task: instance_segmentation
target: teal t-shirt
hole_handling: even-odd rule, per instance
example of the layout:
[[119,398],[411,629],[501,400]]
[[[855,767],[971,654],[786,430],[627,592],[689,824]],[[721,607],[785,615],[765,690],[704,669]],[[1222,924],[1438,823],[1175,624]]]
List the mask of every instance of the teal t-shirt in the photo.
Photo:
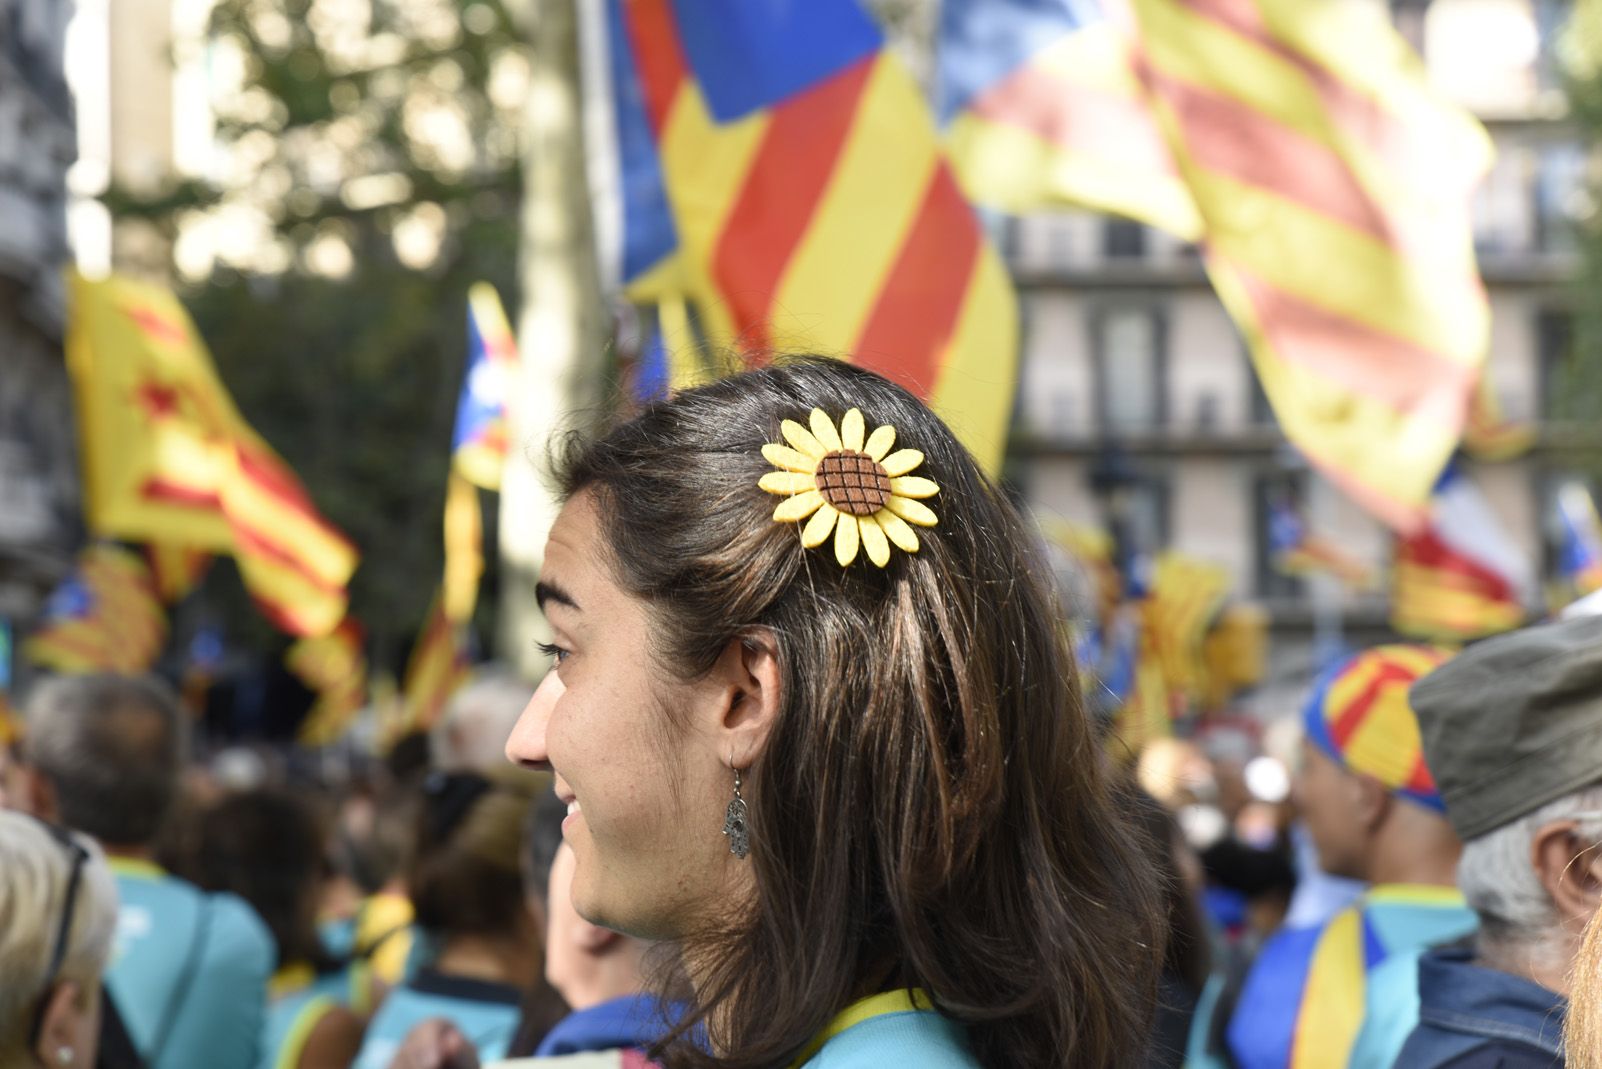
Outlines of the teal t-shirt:
[[257,1069],[293,1069],[299,1062],[306,1040],[324,1015],[341,1006],[362,1016],[367,1012],[368,977],[365,968],[357,964],[321,974],[314,974],[310,967],[303,965],[280,970],[271,982]]
[[209,894],[151,864],[112,858],[120,899],[116,937],[106,981],[135,1046],[148,1069],[255,1069],[266,1009],[267,987],[276,954],[272,938],[264,923],[242,899],[230,894]]
[[831,1025],[821,1046],[800,1064],[806,1069],[882,1069],[886,1066],[915,1066],[919,1069],[978,1069],[979,1063],[969,1048],[965,1028],[931,1009],[915,1009],[910,1005],[907,992],[895,992],[870,998],[849,1008]]
[[521,993],[514,987],[442,974],[426,968],[410,980],[390,992],[369,1025],[364,1043],[351,1069],[387,1069],[406,1036],[415,1025],[429,1018],[442,1017],[452,1022],[477,1050],[483,1063],[504,1058],[513,1038],[520,1018]]

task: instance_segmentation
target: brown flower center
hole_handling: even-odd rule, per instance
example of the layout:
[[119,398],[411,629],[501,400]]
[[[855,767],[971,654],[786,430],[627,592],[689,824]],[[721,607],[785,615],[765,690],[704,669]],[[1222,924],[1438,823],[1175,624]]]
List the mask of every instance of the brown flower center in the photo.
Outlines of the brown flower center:
[[829,453],[819,460],[815,476],[817,489],[827,503],[842,512],[857,516],[870,516],[885,506],[891,496],[890,476],[873,458],[861,452],[843,450]]

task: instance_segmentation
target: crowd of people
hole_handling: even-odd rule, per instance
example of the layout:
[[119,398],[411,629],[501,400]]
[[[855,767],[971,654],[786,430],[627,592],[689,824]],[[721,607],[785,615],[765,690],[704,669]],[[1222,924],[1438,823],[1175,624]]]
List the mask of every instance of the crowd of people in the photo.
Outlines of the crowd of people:
[[596,438],[574,439],[556,461],[564,506],[551,532],[537,594],[551,627],[553,667],[535,689],[496,675],[460,692],[438,727],[336,780],[272,755],[242,764],[192,752],[188,722],[167,686],[152,678],[86,674],[41,680],[25,699],[25,733],[0,760],[0,1068],[445,1069],[478,1065],[721,1069],[1116,1066],[1270,1069],[1602,1068],[1602,616],[1556,620],[1456,649],[1386,644],[1341,659],[1279,723],[1219,722],[1129,756],[1086,709],[1049,576],[1029,526],[938,419],[898,386],[846,364],[802,359],[679,393]]

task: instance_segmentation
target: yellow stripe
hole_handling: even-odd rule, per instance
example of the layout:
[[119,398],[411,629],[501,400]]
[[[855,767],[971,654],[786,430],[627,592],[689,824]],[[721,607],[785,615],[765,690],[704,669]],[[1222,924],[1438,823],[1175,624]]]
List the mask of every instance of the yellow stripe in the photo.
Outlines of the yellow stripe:
[[1378,694],[1368,713],[1356,727],[1344,748],[1346,760],[1351,768],[1374,776],[1388,787],[1397,788],[1408,782],[1423,750],[1419,727],[1407,699],[1407,686],[1393,683]]
[[298,1069],[302,1053],[311,1033],[322,1019],[337,1008],[335,1001],[327,996],[320,996],[311,1000],[299,1012],[274,1060],[274,1069]]
[[1227,263],[1215,257],[1208,270],[1219,296],[1251,343],[1254,366],[1288,436],[1315,462],[1346,475],[1395,512],[1415,511],[1429,498],[1441,467],[1457,445],[1456,428],[1400,413],[1384,402],[1354,394],[1302,365],[1285,362],[1262,342],[1251,302]]
[[[680,244],[687,254],[678,258],[684,269],[683,285],[687,294],[704,296],[717,293],[707,272],[723,224],[737,199],[753,156],[768,125],[767,113],[759,112],[731,124],[714,123],[696,86],[689,80],[679,93],[670,109],[660,142],[664,181],[679,233]],[[705,299],[697,303],[709,336],[716,344],[727,345],[735,338],[732,317],[719,299]]]
[[929,398],[930,406],[946,421],[987,472],[998,475],[1004,455],[1015,392],[1018,355],[1017,301],[1008,275],[993,247],[985,240],[951,339],[940,361],[937,380]]
[[801,1054],[792,1064],[792,1069],[801,1066],[814,1056],[829,1040],[849,1029],[874,1018],[895,1013],[933,1010],[932,1003],[925,992],[920,989],[902,989],[871,996],[853,1003],[840,1012],[803,1050]]
[[874,63],[837,163],[805,233],[782,276],[773,307],[772,336],[778,349],[809,350],[838,355],[850,353],[874,308],[916,216],[938,158],[933,129],[924,130],[926,105],[899,60],[885,54]]
[[152,861],[125,857],[107,856],[107,865],[115,875],[143,879],[164,879],[168,874],[164,868]]
[[1310,964],[1294,1035],[1290,1069],[1321,1069],[1346,1065],[1364,1014],[1366,979],[1363,954],[1362,918],[1359,909],[1349,908],[1336,916],[1328,925],[1315,948]]
[[1333,313],[1412,342],[1462,364],[1475,365],[1483,359],[1490,312],[1481,294],[1471,286],[1473,262],[1449,253],[1427,260],[1420,253],[1404,257],[1385,243],[1272,192],[1193,166],[1188,173],[1211,226],[1210,240],[1217,255],[1237,264],[1282,290]]
[[1393,903],[1397,904],[1450,907],[1466,907],[1466,900],[1458,888],[1435,885],[1398,883],[1374,885],[1364,896],[1365,901],[1372,903]]

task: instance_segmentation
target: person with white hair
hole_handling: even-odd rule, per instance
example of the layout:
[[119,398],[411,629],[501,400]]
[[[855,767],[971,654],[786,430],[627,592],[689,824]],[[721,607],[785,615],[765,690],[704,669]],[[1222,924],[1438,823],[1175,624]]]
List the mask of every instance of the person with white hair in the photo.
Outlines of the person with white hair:
[[1588,616],[1525,629],[1478,643],[1415,685],[1409,695],[1419,717],[1427,760],[1435,773],[1451,822],[1464,842],[1457,883],[1481,922],[1473,942],[1425,953],[1401,979],[1418,1010],[1418,1023],[1392,1064],[1402,1069],[1562,1067],[1564,1060],[1561,1031],[1574,967],[1586,924],[1602,902],[1602,617]]
[[504,667],[486,666],[477,670],[472,680],[452,696],[430,734],[431,764],[442,772],[480,772],[505,765],[505,743],[535,688]]
[[116,924],[117,896],[113,880],[100,849],[91,841],[20,812],[0,810],[0,988],[0,1067],[70,1069],[95,1065],[100,1027],[100,987]]

